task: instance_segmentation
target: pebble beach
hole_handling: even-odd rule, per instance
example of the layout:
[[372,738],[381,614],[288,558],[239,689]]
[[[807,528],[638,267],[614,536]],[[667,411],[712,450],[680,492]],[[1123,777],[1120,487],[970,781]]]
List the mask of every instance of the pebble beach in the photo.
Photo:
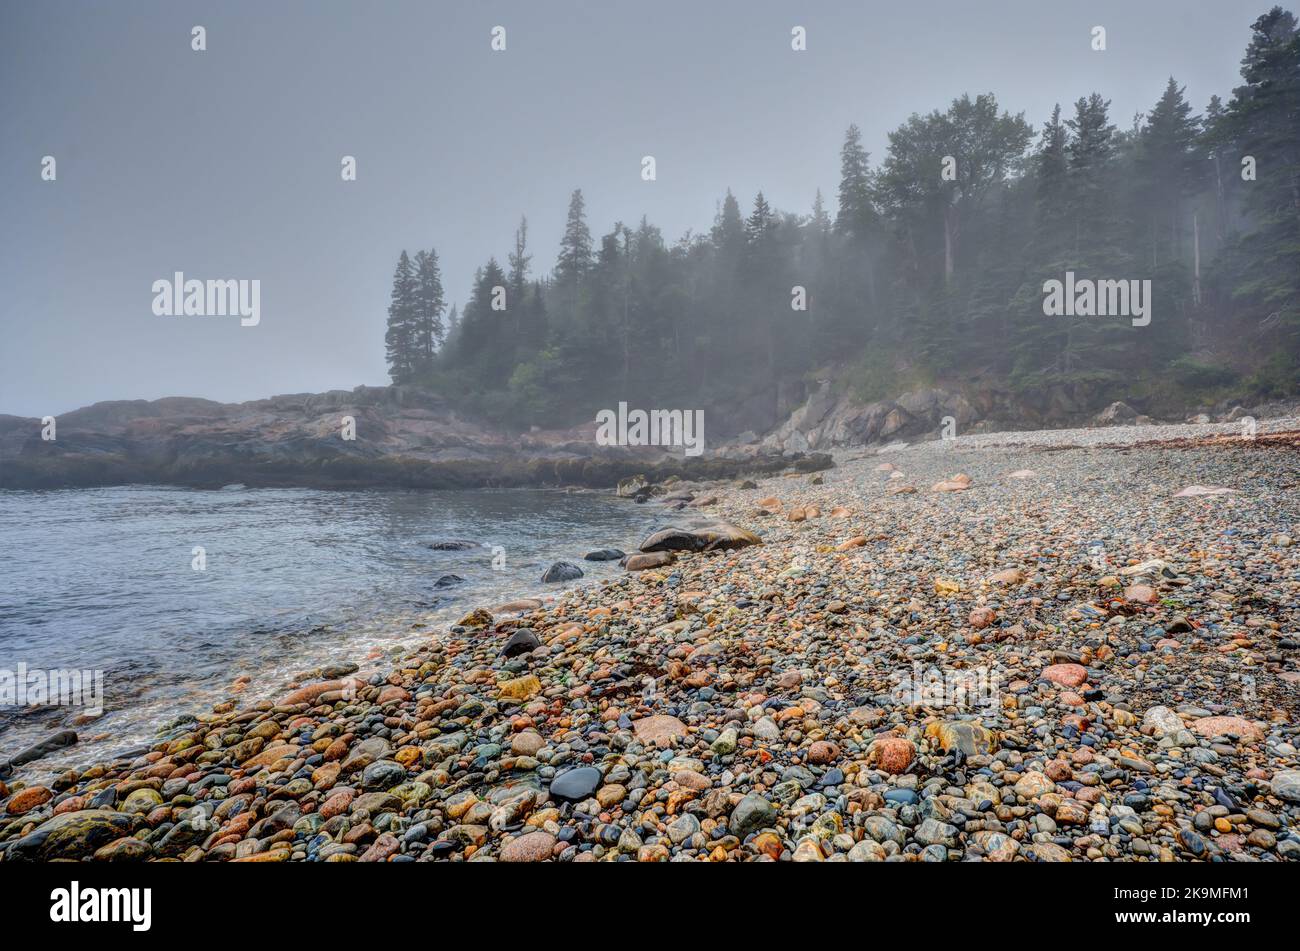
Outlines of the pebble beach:
[[247,862],[564,861],[1024,862],[1289,861],[1300,859],[1300,474],[1296,420],[1266,420],[1248,441],[1231,424],[996,434],[838,454],[834,469],[744,481],[646,487],[640,503],[663,517],[618,578],[542,599],[481,606],[396,656],[344,657],[285,683],[274,701],[229,700],[165,726],[153,747],[36,782],[19,769],[0,785],[0,860]]

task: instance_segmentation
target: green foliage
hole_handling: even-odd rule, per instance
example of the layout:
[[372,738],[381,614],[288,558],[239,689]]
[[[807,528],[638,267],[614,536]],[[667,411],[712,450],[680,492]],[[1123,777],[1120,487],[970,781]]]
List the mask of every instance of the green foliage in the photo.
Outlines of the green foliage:
[[1188,390],[1207,390],[1220,387],[1227,387],[1239,380],[1240,374],[1231,367],[1208,364],[1188,355],[1184,355],[1173,360],[1168,366],[1174,380],[1181,386]]
[[882,351],[870,350],[860,358],[846,377],[851,387],[854,396],[863,402],[873,402],[899,395],[901,378],[895,367],[893,357]]
[[1300,388],[1300,361],[1294,353],[1277,352],[1270,356],[1245,382],[1251,391],[1263,397],[1281,397],[1293,394]]
[[[1175,78],[1131,129],[1117,130],[1107,100],[1094,91],[1054,109],[1038,134],[1023,117],[1003,111],[992,93],[954,98],[945,109],[911,116],[890,134],[884,159],[873,167],[856,126],[849,126],[841,150],[837,210],[829,211],[819,189],[806,216],[775,210],[760,191],[746,211],[727,189],[708,232],[667,243],[654,225],[617,223],[594,239],[581,190],[572,192],[554,269],[532,279],[527,221],[521,221],[504,270],[493,259],[480,269],[462,309],[449,312],[443,335],[443,294],[433,251],[398,261],[385,340],[393,379],[430,385],[465,411],[517,428],[574,425],[621,401],[640,407],[725,408],[727,415],[774,423],[784,383],[830,367],[837,385],[863,400],[885,399],[924,382],[973,376],[1004,381],[1016,391],[1066,384],[1103,400],[1146,393],[1156,404],[1206,400],[1237,386],[1277,396],[1300,390],[1300,44],[1293,15],[1276,7],[1254,21],[1239,85],[1227,99],[1213,98],[1199,117]],[[1044,314],[1044,281],[1063,280],[1068,271],[1083,279],[1151,281],[1150,324],[1136,327],[1126,316],[1070,317]],[[1255,180],[1242,181],[1240,161],[1249,154],[1258,165]],[[1205,364],[1191,353],[1222,354],[1221,364]],[[492,307],[497,287],[506,289],[506,309]],[[1256,367],[1240,378],[1228,366]]]
[[394,275],[389,306],[385,340],[387,360],[394,383],[409,382],[413,377],[419,364],[418,340],[418,306],[416,300],[416,283],[415,270],[406,252],[402,251]]

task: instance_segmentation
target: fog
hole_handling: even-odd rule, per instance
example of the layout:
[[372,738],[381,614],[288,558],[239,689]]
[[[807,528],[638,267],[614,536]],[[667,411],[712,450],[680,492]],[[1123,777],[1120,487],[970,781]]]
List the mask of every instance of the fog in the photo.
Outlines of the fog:
[[[593,234],[648,216],[670,243],[689,230],[707,233],[720,198],[731,188],[745,212],[758,189],[777,210],[807,214],[819,187],[833,212],[844,129],[856,122],[874,163],[884,155],[887,131],[964,93],[995,92],[1001,107],[1040,128],[1054,105],[1094,91],[1111,100],[1110,119],[1122,129],[1157,100],[1172,72],[1199,113],[1211,93],[1230,96],[1252,19],[1266,7],[1235,2],[1101,2],[1082,7],[1037,2],[908,4],[850,2],[798,5],[747,0],[733,3],[242,3],[5,3],[0,18],[0,412],[34,417],[101,400],[187,395],[226,401],[388,382],[383,333],[393,267],[400,250],[437,247],[448,301],[465,305],[476,269],[492,254],[504,263],[519,216],[528,215],[534,278],[553,269],[571,190],[582,188]],[[260,280],[261,322],[247,327],[234,317],[170,318],[154,315],[152,284],[179,271],[198,279]],[[1107,51],[1090,50],[1089,30],[1106,26]],[[791,27],[806,27],[807,50],[791,51]],[[355,155],[358,179],[342,181],[339,162]],[[191,50],[191,27],[205,26],[207,50]],[[653,154],[658,178],[642,181],[641,159]],[[506,27],[506,51],[489,48],[496,25]],[[57,179],[42,181],[42,158],[57,161]]]

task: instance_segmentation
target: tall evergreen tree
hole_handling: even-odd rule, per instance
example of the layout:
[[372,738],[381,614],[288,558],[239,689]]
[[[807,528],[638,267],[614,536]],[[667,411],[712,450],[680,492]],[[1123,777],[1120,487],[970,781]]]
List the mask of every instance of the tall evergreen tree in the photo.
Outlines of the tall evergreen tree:
[[[1276,5],[1252,24],[1252,37],[1241,65],[1243,84],[1235,89],[1228,107],[1227,125],[1241,161],[1234,174],[1254,165],[1254,180],[1243,180],[1239,187],[1254,230],[1242,238],[1229,262],[1242,285],[1237,298],[1249,307],[1260,333],[1277,334],[1293,350],[1300,335],[1300,37],[1295,16]],[[1300,381],[1300,360],[1292,356],[1289,363],[1291,379]]]
[[520,223],[516,231],[514,249],[508,256],[509,272],[509,284],[512,298],[522,303],[532,258],[527,252],[527,241],[528,223],[526,217],[521,216]]
[[873,203],[873,183],[869,165],[869,155],[862,145],[860,128],[853,124],[848,128],[841,151],[841,177],[838,196],[839,206],[835,224],[838,231],[845,235],[864,241],[878,217]]
[[1047,236],[1061,226],[1066,216],[1066,207],[1068,163],[1067,153],[1068,131],[1061,117],[1061,108],[1058,102],[1054,107],[1050,120],[1043,126],[1036,158],[1037,183],[1036,196],[1041,236]]
[[495,258],[490,258],[486,265],[478,270],[471,296],[461,314],[457,360],[461,367],[485,381],[490,381],[490,386],[503,388],[507,384],[512,367],[513,341],[508,333],[502,333],[502,325],[507,315],[493,306],[497,287],[506,287],[506,276]]
[[739,205],[729,188],[716,218],[711,232],[712,240],[717,248],[737,250],[744,242],[745,227],[741,216]]
[[1110,123],[1108,113],[1110,102],[1096,93],[1076,100],[1074,117],[1066,121],[1072,135],[1067,151],[1070,177],[1069,208],[1076,229],[1075,240],[1076,250],[1085,242],[1084,230],[1091,228],[1090,244],[1108,236],[1104,226],[1109,214],[1110,202],[1107,177],[1109,163],[1116,153],[1115,127]]
[[753,245],[762,242],[767,236],[774,223],[774,216],[771,208],[760,190],[756,196],[753,209],[745,225],[747,240]]
[[1230,203],[1236,192],[1236,183],[1240,180],[1231,166],[1232,131],[1228,111],[1221,98],[1217,94],[1211,96],[1205,110],[1199,147],[1209,166],[1209,179],[1213,189],[1214,233],[1218,248],[1227,243],[1228,234],[1233,228],[1233,222],[1230,216]]
[[1203,158],[1197,153],[1199,126],[1181,86],[1170,76],[1164,93],[1149,114],[1138,139],[1137,167],[1150,223],[1150,246],[1152,268],[1180,256],[1182,242],[1184,199],[1201,183]]
[[445,309],[445,299],[436,249],[417,252],[414,263],[414,278],[413,297],[414,305],[413,334],[414,370],[422,376],[432,369],[434,353],[443,345],[446,333],[442,316]]
[[415,272],[407,253],[403,249],[395,270],[389,303],[386,336],[386,355],[391,377],[394,383],[405,383],[410,381],[419,363],[416,326],[417,312],[415,297]]
[[581,190],[577,188],[571,195],[565,229],[560,245],[560,251],[556,267],[556,280],[562,284],[577,284],[591,267],[593,259],[592,237],[585,218],[585,203]]
[[816,191],[809,225],[818,236],[826,236],[832,228],[832,222],[826,210],[821,190],[819,187]]
[[446,354],[454,351],[457,341],[460,319],[457,305],[453,303],[448,312],[446,323],[446,336],[444,345],[441,352]]

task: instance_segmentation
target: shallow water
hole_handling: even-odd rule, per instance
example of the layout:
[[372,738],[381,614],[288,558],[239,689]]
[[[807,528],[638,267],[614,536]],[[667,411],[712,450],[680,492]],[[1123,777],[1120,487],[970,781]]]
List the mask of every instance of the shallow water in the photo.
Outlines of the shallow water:
[[[76,763],[152,741],[159,725],[179,715],[201,713],[226,696],[237,676],[252,677],[243,699],[277,696],[292,675],[337,661],[363,663],[373,648],[395,648],[428,637],[431,628],[453,622],[469,608],[562,589],[539,581],[549,563],[562,558],[583,567],[585,584],[622,572],[616,563],[585,562],[581,557],[594,547],[632,548],[651,520],[644,508],[606,494],[538,490],[430,491],[331,491],[300,489],[227,489],[218,491],[136,486],[84,490],[0,491],[0,671],[102,670],[105,715],[78,728],[82,743],[23,769],[27,772]],[[85,706],[20,706],[0,704],[0,761],[72,722]],[[433,551],[427,545],[440,538],[475,542],[469,551]],[[453,574],[465,580],[441,588],[437,579]],[[196,545],[205,549],[203,570],[194,567]]]

